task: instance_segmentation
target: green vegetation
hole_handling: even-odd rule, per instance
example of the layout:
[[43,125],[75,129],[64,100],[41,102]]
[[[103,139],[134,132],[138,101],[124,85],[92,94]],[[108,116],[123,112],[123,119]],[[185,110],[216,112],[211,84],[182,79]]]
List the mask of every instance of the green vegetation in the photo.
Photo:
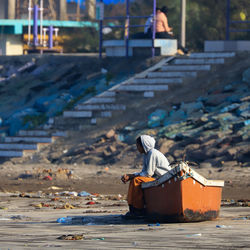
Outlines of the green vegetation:
[[107,72],[105,77],[106,83],[106,84],[108,87],[110,83],[113,78],[114,77],[112,73],[108,72]]
[[28,115],[24,116],[23,121],[23,125],[27,125],[25,124],[29,123],[29,128],[34,128],[40,125],[45,123],[47,120],[46,114],[41,114],[37,115]]
[[94,86],[87,88],[82,94],[73,99],[69,102],[68,103],[64,108],[62,112],[60,112],[56,115],[60,115],[64,112],[63,111],[68,110],[74,109],[73,108],[77,102],[81,100],[84,97],[89,94],[92,94],[93,96],[96,95],[96,87]]

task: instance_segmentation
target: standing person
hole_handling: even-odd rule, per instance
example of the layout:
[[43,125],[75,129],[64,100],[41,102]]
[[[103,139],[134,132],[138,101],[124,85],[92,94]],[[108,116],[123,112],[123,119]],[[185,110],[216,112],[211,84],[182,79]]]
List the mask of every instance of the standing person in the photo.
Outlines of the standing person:
[[[167,13],[168,15],[168,8],[165,6],[164,5],[161,9],[159,8],[156,9],[156,38],[164,39],[165,38],[170,39],[174,39],[173,33],[172,30],[173,30],[172,27],[169,27],[168,22]],[[188,49],[183,47],[178,41],[178,49],[180,54],[186,54],[188,53]]]
[[143,192],[141,186],[141,182],[147,182],[152,181],[168,172],[171,168],[167,159],[161,152],[154,148],[155,146],[155,142],[154,138],[148,135],[142,135],[136,139],[136,143],[137,149],[141,154],[144,154],[143,161],[143,167],[141,172],[132,174],[124,174],[121,178],[122,182],[126,184],[129,180],[130,182],[128,191],[128,195],[127,199],[129,207],[129,212],[125,215],[125,219],[136,218],[144,215],[145,212],[144,207],[144,203]]

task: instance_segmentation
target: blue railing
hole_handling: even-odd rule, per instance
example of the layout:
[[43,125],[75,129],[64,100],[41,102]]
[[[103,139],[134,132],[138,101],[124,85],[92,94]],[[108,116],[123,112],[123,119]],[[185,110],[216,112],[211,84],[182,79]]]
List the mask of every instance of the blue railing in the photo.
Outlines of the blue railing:
[[232,21],[231,18],[230,14],[231,6],[231,0],[227,0],[226,15],[226,40],[230,40],[230,33],[233,32],[250,32],[250,28],[248,29],[231,29],[231,24],[250,24],[250,21]]
[[[129,38],[130,28],[146,27],[144,26],[146,25],[134,25],[136,24],[131,25],[130,23],[130,19],[136,19],[149,18],[149,16],[130,16],[129,5],[130,7],[130,0],[126,0],[126,16],[124,16],[104,17],[104,19],[99,21],[99,57],[102,58],[102,50],[103,38],[102,29],[105,27],[116,28],[123,28],[124,30],[125,37],[126,51],[126,57],[130,56],[129,55]],[[155,28],[156,4],[156,0],[153,0],[153,21],[152,40],[152,57],[154,57],[155,53],[154,43],[155,37]],[[125,20],[124,25],[105,25],[104,27],[103,23],[104,20],[120,20]],[[99,1],[103,2],[103,0]]]

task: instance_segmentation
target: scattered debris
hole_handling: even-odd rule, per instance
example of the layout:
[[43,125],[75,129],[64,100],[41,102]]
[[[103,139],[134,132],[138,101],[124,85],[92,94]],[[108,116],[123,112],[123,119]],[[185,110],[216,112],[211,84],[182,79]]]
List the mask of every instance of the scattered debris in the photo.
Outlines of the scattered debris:
[[195,234],[189,234],[185,236],[187,237],[199,237],[203,235],[201,233],[197,233]]
[[85,191],[82,191],[78,193],[78,196],[83,197],[91,196],[91,194]]
[[57,239],[64,240],[83,240],[84,238],[83,234],[76,234],[74,235],[71,234],[67,235],[63,235],[58,237]]
[[93,201],[89,201],[91,202],[87,202],[86,205],[95,205],[97,203]]
[[52,177],[49,175],[47,176],[46,176],[42,179],[52,181]]
[[220,225],[216,225],[216,228],[231,228],[233,226]]
[[151,227],[154,226],[160,226],[160,223],[155,223],[157,224],[149,224],[147,225]]

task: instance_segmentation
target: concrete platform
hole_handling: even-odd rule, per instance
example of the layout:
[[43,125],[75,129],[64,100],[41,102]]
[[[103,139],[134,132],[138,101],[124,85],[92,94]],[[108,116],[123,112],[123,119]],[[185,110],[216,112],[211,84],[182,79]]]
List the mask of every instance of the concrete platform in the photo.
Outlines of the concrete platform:
[[[125,40],[107,40],[103,42],[103,48],[104,46],[106,52],[106,56],[111,57],[122,57],[126,56],[126,44]],[[142,55],[146,53],[151,53],[152,45],[152,39],[132,39],[130,40],[129,41],[129,46],[128,55],[131,56],[140,53]],[[159,55],[174,55],[177,51],[177,40],[175,39],[155,39],[154,42],[154,46],[155,48],[159,48]],[[138,50],[136,49],[141,49],[139,53]]]
[[112,112],[110,111],[102,111],[100,115],[102,118],[108,118],[112,117]]
[[77,105],[75,109],[78,110],[86,110],[97,111],[102,110],[100,111],[105,110],[126,110],[126,106],[125,105],[117,104],[106,104],[94,105],[84,104],[81,104]]
[[115,102],[115,98],[109,97],[103,97],[99,96],[101,97],[96,97],[92,98],[85,102],[87,104],[88,102],[88,104],[103,103],[113,103]]
[[5,137],[5,142],[26,142],[43,143],[50,143],[54,142],[54,141],[53,137],[28,137],[20,136],[16,136],[14,137]]
[[64,111],[63,116],[65,118],[74,118],[72,117],[76,118],[78,117],[87,118],[91,118],[92,116],[92,112],[90,111]]
[[18,133],[19,136],[52,136],[63,137],[67,136],[67,133],[63,131],[57,131],[41,130],[20,130]]
[[183,82],[184,81],[180,78],[145,78],[143,79],[134,79],[134,84],[172,84],[176,83],[179,84]]
[[193,72],[189,71],[185,72],[164,72],[158,71],[160,72],[151,72],[148,74],[148,78],[160,78],[177,77],[195,77],[197,76],[197,72]]
[[248,40],[235,40],[223,41],[220,40],[216,41],[205,41],[204,46],[204,51],[207,52],[222,52],[227,51],[225,52],[234,51],[250,51],[250,41]]
[[0,150],[37,150],[38,148],[38,144],[34,143],[36,144],[32,144],[16,143],[0,143]]
[[9,150],[0,150],[0,157],[20,157],[24,156],[22,149],[21,151]]
[[170,65],[166,66],[163,66],[161,70],[164,71],[207,71],[211,70],[211,66],[209,65]]
[[18,133],[19,136],[49,136],[50,133],[48,131],[44,130],[20,130]]
[[182,65],[185,64],[191,65],[195,64],[193,65],[202,64],[224,64],[225,61],[224,58],[210,58],[206,59],[208,58],[195,59],[189,58],[191,59],[178,59],[174,60],[174,64]]
[[167,91],[168,89],[168,85],[123,85],[121,86],[116,90],[121,91],[128,91],[139,92],[143,91],[141,92],[150,91]]
[[189,58],[228,58],[233,57],[235,56],[235,52],[207,52],[208,53],[204,52],[206,53],[194,53],[190,54]]

